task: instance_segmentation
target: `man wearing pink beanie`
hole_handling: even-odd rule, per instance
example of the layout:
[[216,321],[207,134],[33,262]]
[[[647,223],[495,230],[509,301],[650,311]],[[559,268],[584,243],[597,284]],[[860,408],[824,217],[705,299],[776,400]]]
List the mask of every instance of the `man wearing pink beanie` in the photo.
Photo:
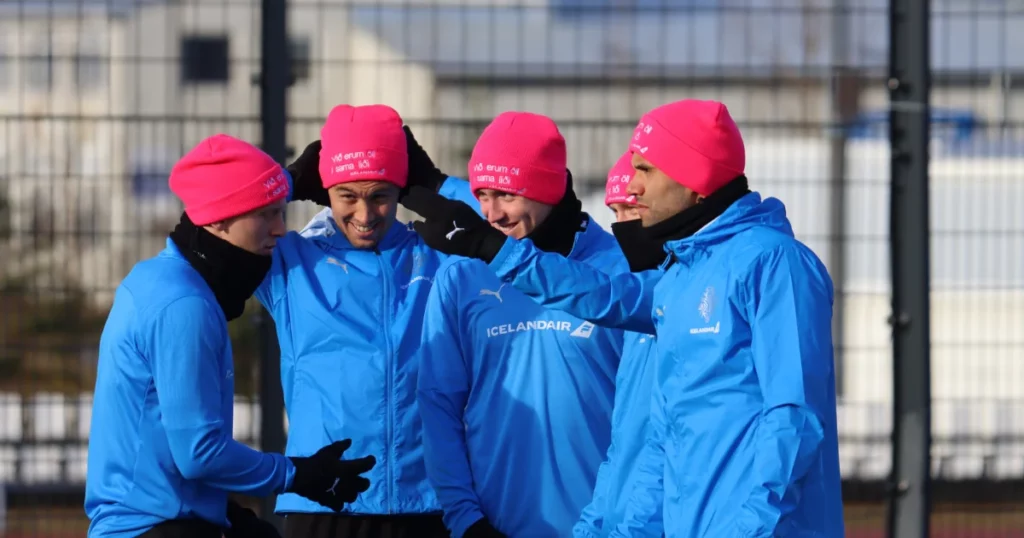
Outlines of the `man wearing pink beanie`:
[[486,252],[462,240],[444,242],[430,234],[432,245],[450,253],[486,259],[500,280],[548,304],[602,325],[657,334],[658,353],[647,440],[637,464],[639,472],[624,519],[608,536],[720,537],[842,536],[843,528],[831,331],[832,281],[817,255],[795,238],[781,201],[748,191],[743,140],[724,103],[685,99],[659,107],[642,116],[630,144],[635,173],[626,192],[635,197],[646,237],[665,241],[668,260],[660,270],[613,275],[542,252],[528,242],[505,239],[498,250],[469,211],[452,204],[444,215],[437,211],[422,227],[441,231],[454,214],[465,233],[488,245]]
[[632,177],[634,170],[631,163],[632,153],[627,150],[616,162],[610,170],[606,181],[605,190],[606,195],[604,203],[615,215],[617,222],[623,222],[639,218],[636,208],[636,197],[627,193],[628,185]]
[[[572,532],[573,538],[596,538],[605,536],[621,522],[629,508],[630,494],[641,471],[639,456],[643,450],[645,434],[649,425],[651,389],[656,361],[656,335],[642,332],[626,332],[621,360],[616,374],[614,407],[612,416],[611,441],[605,461],[601,464],[592,500],[584,509]],[[607,175],[605,204],[615,213],[617,222],[612,224],[612,231],[630,266],[630,270],[636,272],[655,269],[665,260],[664,242],[652,240],[643,233],[635,206],[635,197],[626,192],[634,171],[631,163],[632,153],[628,150],[616,162]],[[653,529],[657,535],[656,522],[652,522]]]
[[281,213],[290,193],[290,176],[274,160],[250,144],[222,134],[202,141],[172,168],[169,186],[186,208],[161,254],[137,264],[119,286],[101,338],[89,451],[85,509],[90,519],[89,537],[204,538],[278,536],[273,527],[259,521],[253,513],[227,500],[230,492],[261,496],[289,491],[337,511],[370,486],[363,474],[374,466],[373,456],[349,461],[339,460],[352,441],[325,442],[307,457],[288,457],[254,450],[232,439],[233,365],[227,322],[240,316],[246,303],[271,267],[270,254],[285,230]]
[[338,105],[331,110],[321,130],[321,140],[307,148],[295,167],[306,183],[313,178],[319,181],[329,207],[317,214],[301,232],[290,232],[278,240],[269,274],[255,294],[274,319],[281,350],[281,378],[289,425],[286,454],[297,456],[311,453],[326,441],[351,437],[354,452],[374,455],[378,464],[367,474],[372,486],[341,513],[335,513],[301,496],[288,494],[279,496],[276,511],[286,517],[285,533],[288,538],[448,538],[437,498],[425,475],[420,417],[415,396],[424,309],[442,254],[428,247],[411,228],[395,220],[401,190],[412,183],[434,190],[445,180],[415,142],[396,110],[384,105],[358,106]]
[[[555,538],[569,535],[584,506],[591,500],[598,469],[608,446],[615,373],[622,350],[622,331],[601,328],[562,312],[547,309],[503,283],[478,259],[450,258],[438,270],[426,309],[418,389],[427,471],[444,511],[445,521],[454,538]],[[487,250],[486,236],[463,228],[462,217],[445,212],[447,204],[459,204],[495,236],[527,239],[539,249],[602,271],[625,272],[626,263],[613,238],[582,212],[567,170],[565,141],[552,119],[525,112],[505,112],[493,120],[478,139],[469,162],[469,181],[484,219],[462,202],[446,199],[426,189],[412,189],[402,203],[428,220],[413,225],[427,243],[462,242]],[[432,216],[436,210],[445,216],[438,224]]]

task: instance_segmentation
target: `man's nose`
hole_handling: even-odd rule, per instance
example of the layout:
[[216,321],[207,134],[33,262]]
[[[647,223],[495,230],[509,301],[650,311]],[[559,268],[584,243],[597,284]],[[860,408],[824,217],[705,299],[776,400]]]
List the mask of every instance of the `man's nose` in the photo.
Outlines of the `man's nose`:
[[504,217],[504,213],[500,211],[492,201],[481,201],[480,204],[481,208],[481,212],[486,220],[492,224],[499,221]]
[[287,228],[283,212],[280,212],[274,219],[272,223],[270,232],[273,237],[282,237],[287,233]]
[[355,220],[364,225],[368,224],[374,220],[374,216],[370,206],[365,200],[360,200],[357,204],[353,216]]
[[634,174],[634,175],[630,180],[626,187],[626,194],[634,196],[642,195],[644,192],[644,188],[643,181],[640,179],[638,174]]

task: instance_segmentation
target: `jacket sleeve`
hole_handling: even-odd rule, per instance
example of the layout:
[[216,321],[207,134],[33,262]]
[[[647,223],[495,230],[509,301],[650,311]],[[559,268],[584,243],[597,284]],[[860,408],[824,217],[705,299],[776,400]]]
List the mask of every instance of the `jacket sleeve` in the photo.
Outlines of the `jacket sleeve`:
[[653,291],[662,274],[661,269],[635,273],[621,273],[610,275],[590,265],[568,259],[558,254],[541,251],[530,241],[509,238],[489,265],[501,281],[512,283],[515,288],[544,306],[562,311],[605,327],[611,327],[648,334],[655,333],[652,315]]
[[223,325],[223,314],[200,297],[185,297],[172,302],[160,312],[153,325],[148,352],[163,424],[174,463],[184,479],[201,481],[222,490],[260,496],[283,492],[289,484],[294,474],[294,467],[284,455],[258,452],[233,439],[230,425],[225,416],[225,400],[233,398],[233,381],[233,365],[223,363],[226,330],[217,328]]
[[423,341],[417,385],[417,400],[422,420],[424,453],[427,475],[436,492],[443,511],[444,522],[455,538],[460,538],[473,523],[484,517],[473,483],[465,435],[463,418],[470,387],[470,378],[467,365],[459,343],[458,305],[446,291],[442,282],[435,282],[428,297],[423,326]]
[[666,423],[664,405],[665,400],[659,386],[655,380],[652,390],[650,419],[645,437],[646,441],[638,457],[634,473],[635,477],[631,491],[627,492],[628,499],[625,513],[621,522],[608,534],[609,538],[645,537],[660,538],[663,534],[663,482],[665,453],[663,445],[666,435]]
[[824,435],[822,418],[828,405],[834,405],[833,350],[831,336],[832,290],[831,281],[821,263],[808,251],[790,246],[768,252],[755,264],[746,284],[748,317],[751,321],[753,361],[764,403],[757,430],[754,472],[756,486],[736,515],[737,537],[774,537],[779,521],[791,511],[799,497],[803,478],[818,461]]
[[608,449],[606,459],[599,465],[592,500],[584,507],[579,520],[573,527],[573,538],[598,538],[603,535],[602,530],[604,514],[608,508],[608,476],[615,457],[614,438]]

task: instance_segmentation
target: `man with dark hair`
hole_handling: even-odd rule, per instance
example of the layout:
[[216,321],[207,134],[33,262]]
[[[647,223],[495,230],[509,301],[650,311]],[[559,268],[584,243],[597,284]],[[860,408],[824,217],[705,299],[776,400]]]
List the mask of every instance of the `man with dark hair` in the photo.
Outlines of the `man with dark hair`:
[[630,144],[635,172],[629,183],[646,237],[665,241],[668,260],[661,272],[608,274],[540,250],[530,243],[497,234],[466,205],[414,189],[409,198],[427,220],[415,226],[427,243],[447,253],[483,259],[502,282],[550,305],[602,325],[656,333],[658,353],[647,438],[627,512],[611,536],[660,535],[661,528],[650,523],[663,515],[665,536],[672,538],[703,536],[841,536],[843,531],[831,328],[832,282],[819,257],[795,238],[781,201],[749,191],[742,138],[724,103],[686,99],[656,108],[643,116]]

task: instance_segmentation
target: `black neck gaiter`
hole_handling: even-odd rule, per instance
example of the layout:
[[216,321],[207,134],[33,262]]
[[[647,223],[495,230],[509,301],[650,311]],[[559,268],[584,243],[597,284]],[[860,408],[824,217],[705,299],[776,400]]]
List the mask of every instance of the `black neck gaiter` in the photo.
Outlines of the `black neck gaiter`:
[[611,229],[629,265],[631,272],[640,272],[657,268],[668,257],[664,249],[664,241],[652,239],[643,227],[640,218],[627,221],[612,223]]
[[582,210],[582,204],[574,193],[571,174],[567,169],[567,184],[565,194],[558,204],[554,206],[548,217],[527,236],[537,248],[544,251],[558,253],[564,256],[568,256],[574,246],[576,234],[582,230],[586,218]]
[[667,242],[686,238],[691,236],[725,212],[735,202],[750,192],[747,178],[741,175],[725,185],[695,205],[665,220],[644,229],[650,240],[657,241],[663,244]]
[[272,257],[251,253],[215,236],[201,227],[195,226],[184,212],[180,220],[169,236],[186,259],[210,287],[223,311],[226,320],[230,321],[242,316],[246,301],[253,295],[268,273],[272,264]]

